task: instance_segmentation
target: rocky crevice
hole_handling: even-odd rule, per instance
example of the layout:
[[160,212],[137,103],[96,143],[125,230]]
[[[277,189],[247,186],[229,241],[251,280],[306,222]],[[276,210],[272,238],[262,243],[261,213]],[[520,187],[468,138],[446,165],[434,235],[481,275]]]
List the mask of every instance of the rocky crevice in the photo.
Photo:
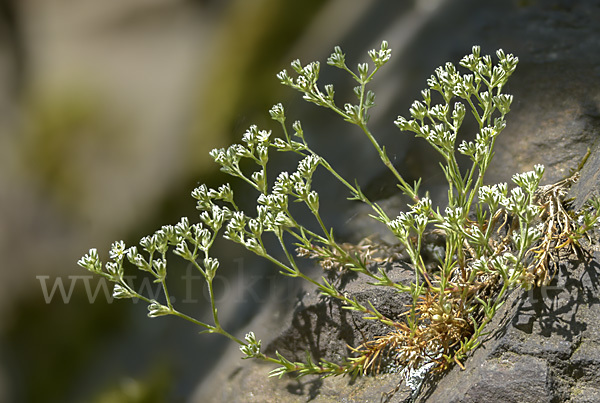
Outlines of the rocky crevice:
[[[569,175],[590,147],[591,154],[569,196],[574,198],[573,209],[580,209],[585,201],[600,190],[600,79],[599,25],[589,23],[600,15],[597,1],[583,1],[568,5],[562,1],[502,2],[482,3],[468,0],[439,11],[440,18],[431,21],[429,34],[418,38],[409,50],[424,49],[447,54],[456,51],[458,44],[445,43],[443,32],[451,32],[460,12],[470,16],[461,30],[470,44],[479,43],[488,51],[501,47],[519,56],[521,62],[507,90],[515,96],[507,127],[496,144],[496,155],[486,179],[487,183],[509,181],[512,174],[532,169],[534,164],[542,163],[547,167],[543,184],[553,183]],[[597,384],[597,374],[600,369],[600,252],[597,232],[587,247],[592,256],[562,256],[558,271],[549,286],[529,291],[513,290],[487,329],[491,332],[465,362],[466,371],[455,367],[445,373],[430,377],[417,398],[418,402],[436,403],[565,402],[600,402],[600,388]],[[398,374],[385,374],[352,379],[340,378],[265,379],[269,367],[245,360],[243,364],[225,365],[215,371],[234,375],[216,388],[200,387],[198,397],[215,396],[212,401],[251,402],[412,402],[412,391],[403,384]],[[306,347],[322,358],[339,359],[347,349],[346,344],[359,343],[365,330],[360,320],[331,302],[319,301],[313,290],[307,290],[299,307],[280,322],[280,332],[265,340],[264,344],[302,360]],[[401,301],[392,300],[368,287],[358,279],[350,280],[345,289],[361,298],[376,300],[378,309],[400,309]],[[350,213],[353,219],[345,229],[353,241],[380,231],[359,207]],[[418,170],[430,165],[421,161],[432,161],[431,153],[415,141],[405,153],[415,160]],[[431,178],[423,186],[434,198],[447,192],[441,181]],[[395,211],[404,203],[395,195],[380,204]],[[406,177],[419,176],[407,166]],[[383,329],[374,329],[370,335],[376,335]],[[386,187],[378,182],[377,189]]]

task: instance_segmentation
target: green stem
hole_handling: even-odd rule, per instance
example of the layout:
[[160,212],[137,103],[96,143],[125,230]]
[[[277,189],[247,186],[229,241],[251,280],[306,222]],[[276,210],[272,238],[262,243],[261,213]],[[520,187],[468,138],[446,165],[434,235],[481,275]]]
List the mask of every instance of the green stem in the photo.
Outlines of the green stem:
[[165,279],[164,279],[160,281],[163,289],[167,304],[167,305],[169,308],[169,309],[173,310],[173,308],[169,295]]
[[401,190],[406,194],[414,200],[412,201],[418,202],[419,198],[412,188],[404,179],[399,173],[395,167],[391,162],[389,158],[385,152],[374,137],[364,122],[361,122],[357,125],[361,128],[377,151],[382,161],[385,165],[394,175],[399,182]]
[[186,320],[199,326],[203,327],[207,329],[205,332],[216,333],[220,334],[241,345],[247,345],[245,343],[229,333],[221,328],[219,325],[213,326],[206,324],[180,312],[173,309],[172,314]]
[[212,313],[214,322],[217,329],[221,329],[218,317],[217,310],[215,302],[213,286],[212,279],[205,270],[203,270],[197,262],[193,260],[192,264],[193,263],[198,270],[202,273],[204,277],[208,287]]

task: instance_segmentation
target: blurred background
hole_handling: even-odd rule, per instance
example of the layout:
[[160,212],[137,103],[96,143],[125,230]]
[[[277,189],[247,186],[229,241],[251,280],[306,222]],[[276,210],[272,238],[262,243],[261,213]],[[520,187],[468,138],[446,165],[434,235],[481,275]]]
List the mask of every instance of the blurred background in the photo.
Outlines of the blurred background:
[[[207,154],[211,149],[237,142],[251,123],[278,133],[267,112],[274,103],[284,102],[290,122],[301,118],[310,143],[332,163],[372,193],[386,196],[385,177],[374,152],[366,147],[359,132],[327,111],[304,103],[300,95],[280,85],[275,75],[297,57],[304,63],[320,59],[323,82],[334,82],[340,104],[351,100],[353,83],[324,63],[335,45],[343,47],[350,67],[369,59],[366,52],[388,39],[393,52],[392,61],[381,72],[373,85],[379,107],[372,110],[372,129],[410,179],[437,169],[436,164],[421,164],[423,152],[393,126],[393,120],[409,108],[435,67],[449,60],[456,62],[477,43],[489,54],[502,47],[536,63],[552,56],[547,48],[535,49],[522,35],[545,35],[542,29],[515,33],[507,18],[545,8],[554,12],[569,12],[569,2],[521,0],[480,2],[472,0],[415,0],[411,1],[313,0],[286,2],[271,0],[0,0],[0,244],[2,279],[0,283],[0,402],[138,402],[185,401],[210,371],[228,341],[216,336],[197,335],[198,329],[176,318],[147,319],[145,304],[111,300],[110,289],[75,264],[93,246],[105,257],[111,242],[120,239],[132,245],[162,225],[198,215],[189,192],[201,182],[216,187],[227,181]],[[224,325],[240,338],[248,330],[244,326],[276,293],[294,301],[294,286],[277,280],[275,270],[226,243],[215,251],[221,258],[220,300]],[[349,220],[347,202],[340,200],[341,188],[323,182],[320,192],[324,213],[343,240],[363,237],[342,225]],[[207,315],[202,281],[175,284],[175,295],[183,300],[183,311],[200,318]],[[170,272],[189,274],[187,266],[173,267]],[[274,162],[283,166],[291,163],[281,158]],[[253,273],[239,281],[240,273]]]

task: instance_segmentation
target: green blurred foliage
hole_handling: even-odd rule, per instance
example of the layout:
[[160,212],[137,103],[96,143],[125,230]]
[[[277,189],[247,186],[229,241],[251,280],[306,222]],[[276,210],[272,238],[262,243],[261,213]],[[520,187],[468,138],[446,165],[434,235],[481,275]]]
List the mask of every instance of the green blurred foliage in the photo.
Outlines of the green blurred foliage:
[[63,402],[68,391],[71,391],[78,376],[87,369],[98,348],[108,339],[119,334],[126,326],[127,311],[115,309],[100,298],[92,308],[83,289],[75,289],[70,302],[65,304],[57,298],[49,304],[39,304],[39,297],[21,301],[15,310],[17,313],[9,324],[4,337],[4,343],[12,346],[8,355],[13,384],[16,394],[17,401],[30,402]]
[[52,203],[65,213],[64,218],[75,218],[83,206],[81,202],[86,193],[86,175],[93,160],[105,163],[118,159],[120,147],[128,137],[121,135],[125,129],[115,116],[110,114],[99,94],[80,85],[73,84],[72,86],[54,89],[50,91],[33,91],[25,97],[21,107],[22,123],[17,137],[20,143],[17,148],[20,155],[18,159],[22,165],[18,168],[25,178],[32,181],[36,189],[43,194],[47,202]]
[[159,360],[155,364],[142,379],[124,378],[120,378],[113,384],[109,385],[101,392],[90,400],[90,403],[162,403],[169,400],[168,393],[171,388],[172,374],[167,364],[163,363]]
[[191,133],[190,159],[194,160],[210,151],[206,146],[206,139],[215,136],[221,140],[223,147],[238,138],[251,122],[260,124],[269,121],[267,112],[284,89],[274,75],[291,61],[283,59],[296,41],[302,34],[309,24],[327,2],[322,0],[308,0],[301,2],[283,2],[276,0],[268,0],[256,2],[242,0],[233,2],[226,13],[217,34],[218,54],[208,55],[213,61],[211,71],[203,72],[211,77],[210,84],[207,90],[198,93],[198,107],[200,119],[191,125]]

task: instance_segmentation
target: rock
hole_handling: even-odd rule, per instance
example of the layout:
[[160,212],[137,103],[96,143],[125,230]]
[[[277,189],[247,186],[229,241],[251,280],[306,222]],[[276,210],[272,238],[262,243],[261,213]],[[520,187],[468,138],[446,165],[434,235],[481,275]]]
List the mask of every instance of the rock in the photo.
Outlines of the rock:
[[[515,95],[513,110],[508,116],[508,127],[498,140],[495,159],[487,178],[489,182],[509,181],[512,174],[531,169],[535,163],[546,165],[545,183],[551,183],[567,176],[578,164],[590,146],[592,153],[571,193],[578,208],[589,196],[597,193],[600,170],[600,151],[594,145],[600,132],[600,59],[598,19],[600,12],[595,1],[571,3],[560,1],[516,2],[481,2],[467,0],[444,4],[422,29],[422,34],[401,53],[416,56],[397,65],[411,72],[436,57],[436,66],[448,59],[457,62],[473,42],[482,44],[486,53],[501,47],[519,56],[521,61],[507,92]],[[598,294],[600,271],[600,255],[590,246],[592,259],[583,261],[577,256],[565,256],[553,281],[549,286],[529,291],[514,290],[487,329],[491,332],[465,362],[466,371],[456,367],[435,378],[430,378],[417,398],[418,402],[600,402],[597,374],[600,367],[600,301]],[[379,401],[388,393],[389,402],[411,402],[411,390],[402,384],[399,375],[389,374],[352,380],[345,378],[266,379],[269,367],[249,361],[228,365],[225,360],[215,371],[216,375],[197,390],[194,401],[226,401],[305,402],[356,402]],[[299,359],[307,347],[317,356],[336,358],[343,352],[345,343],[360,341],[358,326],[348,329],[350,314],[342,315],[335,305],[328,308],[309,291],[295,311],[280,323],[279,334],[270,338],[268,345]],[[357,239],[378,232],[359,207],[346,232]],[[417,159],[416,169],[424,170],[422,161],[431,161],[431,151],[411,141],[405,154]],[[347,288],[387,304],[386,298],[350,281]],[[435,179],[425,183],[425,188],[443,197],[440,181]],[[402,202],[393,197],[381,202],[396,212]],[[373,179],[379,189],[387,186],[385,177]],[[460,34],[443,36],[460,25]],[[406,100],[395,99],[394,106],[407,104]],[[426,57],[416,49],[429,49]],[[405,166],[405,173],[410,176],[410,164]],[[394,109],[395,116],[406,111]]]
[[[267,373],[274,368],[261,362],[245,360],[232,368],[228,367],[214,371],[218,380],[213,379],[197,393],[196,401],[260,402],[298,402],[316,398],[324,402],[339,402],[342,397],[349,402],[377,401],[382,394],[394,390],[398,384],[398,375],[388,374],[378,377],[359,377],[353,380],[347,377],[321,379],[315,375],[297,380],[288,376],[281,379],[267,378]],[[386,327],[378,323],[374,325],[361,319],[361,314],[343,309],[340,303],[320,297],[317,289],[311,289],[304,292],[294,309],[281,322],[275,337],[267,340],[265,352],[273,357],[276,351],[293,361],[305,361],[305,351],[310,351],[313,359],[324,359],[339,363],[350,352],[348,346],[358,346],[361,342],[386,333]],[[340,287],[363,304],[370,300],[383,315],[394,317],[403,312],[410,301],[408,295],[392,292],[387,289],[369,285],[367,280],[352,273],[347,273],[341,277]],[[395,263],[385,273],[395,282],[409,283],[414,274],[408,265]],[[401,393],[412,393],[408,388]],[[216,383],[218,390],[210,389]],[[212,400],[206,400],[209,395]]]
[[595,254],[592,261],[577,264],[575,260],[566,260],[551,285],[527,292],[515,290],[507,300],[503,308],[488,326],[492,333],[465,363],[467,369],[463,371],[455,367],[436,383],[430,384],[427,391],[421,396],[420,401],[433,402],[577,402],[577,389],[596,388],[597,380],[596,376],[600,360],[600,334],[597,319],[600,314],[600,299],[597,295],[600,255]]

